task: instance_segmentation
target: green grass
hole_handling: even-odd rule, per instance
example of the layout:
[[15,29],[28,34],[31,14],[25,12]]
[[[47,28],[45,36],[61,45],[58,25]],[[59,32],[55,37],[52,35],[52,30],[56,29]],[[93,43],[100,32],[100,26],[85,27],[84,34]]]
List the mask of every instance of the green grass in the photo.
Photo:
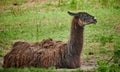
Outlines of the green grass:
[[0,68],[0,72],[58,72],[56,71],[61,72],[83,72],[83,71],[79,69],[74,69],[76,70],[72,69],[74,70],[61,69],[50,68],[46,69],[42,68],[35,68],[31,67],[33,68],[10,68],[6,69]]
[[5,6],[10,5],[16,3],[19,5],[21,5],[21,4],[26,2],[28,0],[10,0],[12,1],[6,0],[0,0],[0,5]]
[[[5,0],[1,0],[0,2],[0,6],[4,7],[4,8],[0,10],[0,47],[4,48],[1,50],[0,48],[0,56],[4,56],[5,52],[10,49],[11,46],[15,41],[22,40],[30,42],[33,42],[40,41],[47,38],[52,38],[56,40],[60,40],[65,42],[69,39],[70,27],[72,17],[67,14],[67,11],[71,11],[76,12],[83,11],[87,12],[96,17],[97,21],[98,21],[96,25],[89,25],[85,27],[84,36],[84,47],[82,53],[82,57],[86,59],[88,59],[89,55],[89,51],[90,52],[94,53],[94,56],[96,56],[102,60],[103,60],[106,62],[114,55],[115,55],[114,59],[115,61],[119,59],[119,58],[116,53],[118,53],[120,49],[119,41],[120,39],[120,14],[120,9],[118,4],[114,5],[113,3],[110,7],[109,2],[105,4],[106,3],[101,0],[100,4],[98,0],[85,2],[85,0],[83,0],[80,2],[77,0],[78,2],[71,0],[67,2],[66,1],[66,0],[63,1],[60,6],[58,5],[52,4],[52,3],[54,0],[51,1],[51,4],[46,4],[48,3],[43,4],[39,4],[39,1],[37,4],[37,0],[35,0],[35,5],[30,5],[22,6],[23,4],[27,2],[27,0],[16,0],[16,3],[20,4],[16,6],[11,6],[14,2],[14,0],[9,1],[9,0],[3,1]],[[19,72],[26,72],[26,71],[30,72],[35,71],[35,72],[43,70],[48,71],[47,69],[32,68],[18,69],[11,68],[9,69],[5,69],[1,68],[0,71],[5,72],[13,72],[17,70]],[[110,2],[112,2],[117,3],[113,1],[115,0],[110,0]],[[109,66],[108,66],[109,68],[111,67]],[[66,3],[63,2],[65,1]],[[114,51],[115,49],[115,53]]]
[[13,68],[5,69],[1,68],[0,71],[1,72],[44,72],[55,71],[55,69],[51,69],[53,68],[49,69],[39,68]]

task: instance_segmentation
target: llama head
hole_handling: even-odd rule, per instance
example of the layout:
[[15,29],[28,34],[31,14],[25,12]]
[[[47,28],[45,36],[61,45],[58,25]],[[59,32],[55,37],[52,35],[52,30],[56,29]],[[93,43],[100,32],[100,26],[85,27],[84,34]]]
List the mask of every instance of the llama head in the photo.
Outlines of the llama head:
[[74,16],[74,17],[77,21],[80,26],[84,26],[90,24],[96,24],[97,22],[98,21],[94,18],[95,17],[85,12],[83,12],[73,13],[68,11],[68,14],[72,16]]

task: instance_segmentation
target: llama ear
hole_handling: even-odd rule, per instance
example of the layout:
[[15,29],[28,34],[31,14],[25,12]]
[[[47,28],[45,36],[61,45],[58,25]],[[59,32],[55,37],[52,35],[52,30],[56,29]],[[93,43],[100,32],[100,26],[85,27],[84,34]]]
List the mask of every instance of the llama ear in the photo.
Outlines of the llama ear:
[[69,11],[68,10],[68,14],[72,16],[78,16],[78,13],[73,13]]

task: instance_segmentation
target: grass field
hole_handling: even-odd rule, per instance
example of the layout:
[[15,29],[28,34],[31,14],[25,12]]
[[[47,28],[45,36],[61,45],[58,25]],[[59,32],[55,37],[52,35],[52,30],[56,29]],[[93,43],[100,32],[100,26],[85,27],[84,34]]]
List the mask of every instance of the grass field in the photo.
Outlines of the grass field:
[[[70,27],[72,17],[67,14],[67,11],[71,11],[75,12],[84,11],[89,13],[96,17],[97,21],[98,21],[96,25],[89,25],[85,27],[84,36],[84,47],[82,53],[82,58],[83,58],[87,61],[89,61],[90,57],[89,53],[92,53],[96,59],[99,59],[98,62],[101,67],[94,71],[98,72],[104,70],[109,72],[113,67],[112,71],[116,70],[118,71],[120,66],[119,61],[120,63],[120,56],[119,58],[120,52],[120,25],[120,6],[116,4],[116,5],[109,6],[109,2],[107,7],[102,5],[98,2],[100,0],[94,0],[97,2],[96,3],[92,1],[84,2],[84,0],[80,1],[82,2],[77,2],[73,0],[68,1],[66,5],[63,0],[60,0],[64,2],[57,3],[59,2],[53,0],[49,1],[41,0],[42,1],[34,0],[29,0],[31,1],[23,0],[16,0],[16,2],[13,1],[15,0],[8,1],[10,0],[3,1],[5,0],[1,0],[0,3],[0,56],[3,57],[10,49],[10,48],[14,42],[20,40],[24,41],[33,42],[40,41],[47,38],[52,38],[56,40],[60,40],[65,42],[69,39]],[[15,68],[5,69],[0,66],[0,72],[31,72],[46,71],[46,72],[57,71],[53,68],[47,69],[36,68],[32,68],[16,69]],[[113,59],[109,62],[110,64],[106,64],[113,55],[115,55],[114,59]],[[82,70],[77,70],[74,72],[78,72]],[[113,63],[114,63],[114,65],[110,65]],[[103,4],[105,3],[100,2]]]

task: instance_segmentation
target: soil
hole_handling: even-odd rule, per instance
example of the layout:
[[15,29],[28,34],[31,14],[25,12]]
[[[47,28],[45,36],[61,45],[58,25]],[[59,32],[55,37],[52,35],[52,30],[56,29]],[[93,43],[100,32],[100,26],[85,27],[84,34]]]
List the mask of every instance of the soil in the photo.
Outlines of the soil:
[[115,31],[120,30],[120,24],[117,24],[115,27]]
[[88,70],[92,70],[96,68],[97,68],[98,65],[96,61],[96,57],[93,55],[89,55],[89,59],[88,60],[82,59],[81,60],[81,66],[80,69],[82,70],[86,70],[84,71]]

